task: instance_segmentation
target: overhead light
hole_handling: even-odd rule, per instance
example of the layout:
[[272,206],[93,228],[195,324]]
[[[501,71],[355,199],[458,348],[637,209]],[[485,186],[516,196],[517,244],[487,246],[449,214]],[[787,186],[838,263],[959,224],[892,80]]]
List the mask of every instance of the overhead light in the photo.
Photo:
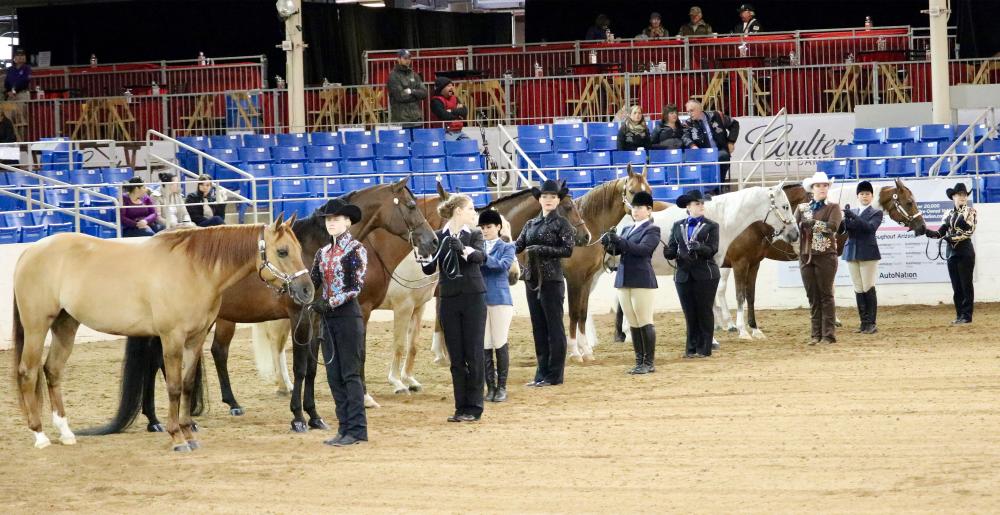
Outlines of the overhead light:
[[296,14],[299,10],[296,8],[294,0],[277,0],[276,4],[276,8],[279,15],[283,20],[287,19]]
[[376,2],[362,3],[361,5],[366,6],[364,7],[380,8],[385,7],[385,5],[384,1],[378,1]]

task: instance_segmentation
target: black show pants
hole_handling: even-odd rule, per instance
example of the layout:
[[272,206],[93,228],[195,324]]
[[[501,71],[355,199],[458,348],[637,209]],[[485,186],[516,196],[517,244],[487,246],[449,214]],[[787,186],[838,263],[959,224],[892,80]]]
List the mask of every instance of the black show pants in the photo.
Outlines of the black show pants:
[[537,283],[526,283],[527,300],[532,326],[537,362],[535,381],[546,381],[555,385],[563,383],[567,344],[563,322],[563,306],[565,294],[565,282],[561,279],[557,281],[543,281],[539,290],[535,290]]
[[485,370],[484,366],[484,340],[487,308],[484,293],[471,293],[440,298],[439,320],[444,334],[445,344],[449,355],[455,402],[455,413],[479,417],[483,414]]

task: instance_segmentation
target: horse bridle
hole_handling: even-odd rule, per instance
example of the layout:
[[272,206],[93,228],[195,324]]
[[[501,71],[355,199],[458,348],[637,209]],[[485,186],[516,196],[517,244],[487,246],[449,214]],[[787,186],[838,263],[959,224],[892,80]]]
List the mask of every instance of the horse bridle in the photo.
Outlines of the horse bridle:
[[[769,210],[763,220],[766,223],[769,216],[773,213],[784,226],[793,225],[793,221],[785,217],[776,204],[775,195],[775,191],[768,191],[769,199]],[[772,238],[777,236],[781,231],[775,228]]]
[[913,221],[919,218],[923,218],[922,212],[918,209],[916,213],[912,215],[906,212],[907,211],[903,208],[899,199],[898,193],[892,193],[892,209],[900,214],[907,226]]
[[[277,269],[268,259],[266,250],[265,229],[266,228],[262,227],[258,239],[258,249],[261,263],[258,269],[258,277],[267,287],[279,295],[283,295],[289,293],[291,283],[298,278],[309,273],[307,269],[303,269],[289,275]],[[270,282],[263,278],[262,273],[265,270],[269,271],[276,279],[282,282],[282,287],[274,287]]]

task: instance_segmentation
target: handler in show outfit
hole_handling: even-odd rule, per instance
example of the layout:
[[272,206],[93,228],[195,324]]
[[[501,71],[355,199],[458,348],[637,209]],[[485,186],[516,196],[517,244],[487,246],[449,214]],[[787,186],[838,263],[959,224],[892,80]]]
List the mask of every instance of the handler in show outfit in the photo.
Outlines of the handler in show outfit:
[[795,214],[800,233],[800,271],[809,301],[811,313],[811,346],[820,343],[836,343],[835,324],[836,318],[834,298],[834,281],[838,264],[838,254],[836,237],[843,219],[842,211],[838,205],[826,199],[832,180],[823,172],[816,172],[813,176],[803,181],[803,187],[812,193],[812,201],[800,204]]
[[946,213],[940,227],[935,231],[928,230],[926,234],[929,238],[944,239],[947,243],[946,255],[949,273],[954,293],[953,297],[957,318],[951,323],[957,325],[968,324],[972,322],[974,298],[973,275],[976,259],[975,250],[971,238],[976,226],[977,215],[975,209],[968,204],[968,191],[964,183],[959,183],[956,187],[947,189],[946,194],[954,203],[954,209]]
[[844,218],[843,227],[848,236],[844,249],[843,258],[848,264],[856,297],[860,322],[859,333],[872,334],[877,332],[876,322],[877,304],[875,284],[878,273],[878,265],[881,258],[876,237],[876,233],[883,220],[883,212],[871,206],[873,195],[873,188],[870,182],[862,181],[857,186],[856,193],[861,206],[855,210],[846,205],[843,214]]

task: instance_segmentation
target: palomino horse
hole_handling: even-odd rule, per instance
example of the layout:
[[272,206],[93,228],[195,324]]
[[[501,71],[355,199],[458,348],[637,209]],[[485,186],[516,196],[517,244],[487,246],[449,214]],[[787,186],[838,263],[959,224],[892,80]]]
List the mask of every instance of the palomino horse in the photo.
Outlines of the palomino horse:
[[[730,266],[735,277],[737,306],[735,327],[731,323],[725,297],[726,283],[730,271],[724,269],[717,297],[717,321],[732,330],[738,330],[740,339],[765,338],[756,322],[754,307],[756,278],[761,261],[766,258],[778,261],[793,261],[798,259],[796,248],[782,241],[772,242],[772,231],[758,223],[752,225],[737,238],[729,248],[724,266]],[[927,229],[922,215],[917,207],[917,202],[913,194],[900,179],[896,179],[893,186],[883,186],[873,200],[872,207],[886,212],[891,219],[913,231],[919,236]],[[801,185],[791,185],[784,189],[793,205],[807,201],[807,195]],[[846,233],[838,236],[838,251],[842,252],[847,237]],[[843,194],[843,188],[833,188],[830,199],[839,199]],[[747,319],[751,332],[744,326],[744,305],[747,309]],[[843,205],[851,203],[840,199]]]
[[[255,281],[242,280],[224,292],[216,326],[212,351],[221,386],[223,402],[229,404],[231,415],[242,415],[244,410],[234,397],[230,384],[228,370],[229,348],[237,323],[256,323],[279,319],[286,320],[280,344],[283,351],[289,329],[287,319],[300,320],[300,307],[274,295]],[[363,239],[374,231],[382,229],[410,252],[415,245],[422,254],[429,255],[435,248],[435,236],[423,217],[413,195],[402,180],[396,183],[379,185],[353,192],[348,199],[362,209],[363,220],[350,229],[354,236]],[[123,367],[121,394],[117,414],[107,425],[91,430],[90,434],[107,434],[121,432],[133,421],[141,402],[143,414],[148,418],[147,430],[160,431],[153,396],[156,366],[150,366],[146,349],[155,349],[157,341],[147,343],[138,338],[130,338]],[[295,367],[295,384],[286,387],[292,394],[293,430],[306,431],[303,407],[310,416],[308,427],[323,428],[325,424],[316,411],[314,392],[317,350],[309,344],[293,345],[293,360]],[[301,242],[304,255],[312,256],[330,241],[322,218],[314,215],[293,223],[292,228]],[[271,354],[274,370],[282,370],[288,376],[283,352]],[[377,290],[377,283],[367,281],[361,295],[362,302]],[[377,264],[369,259],[368,276],[378,275]],[[305,342],[309,336],[298,333],[296,340]],[[304,333],[308,324],[303,323],[299,333]],[[285,386],[285,381],[279,380],[279,388]]]
[[25,250],[14,270],[14,355],[19,389],[18,400],[35,435],[35,448],[43,448],[51,444],[41,427],[40,415],[42,387],[41,360],[46,333],[51,329],[54,338],[44,368],[53,410],[53,424],[60,430],[62,444],[76,443],[68,424],[61,392],[62,371],[69,356],[79,324],[110,334],[160,336],[170,403],[168,427],[174,451],[188,451],[200,447],[194,437],[189,405],[202,346],[222,304],[222,292],[247,276],[290,294],[300,305],[312,300],[315,291],[301,257],[301,247],[290,226],[280,218],[272,225],[225,226],[205,229],[185,229],[163,233],[139,243],[104,240],[78,234],[62,234],[47,238]]

